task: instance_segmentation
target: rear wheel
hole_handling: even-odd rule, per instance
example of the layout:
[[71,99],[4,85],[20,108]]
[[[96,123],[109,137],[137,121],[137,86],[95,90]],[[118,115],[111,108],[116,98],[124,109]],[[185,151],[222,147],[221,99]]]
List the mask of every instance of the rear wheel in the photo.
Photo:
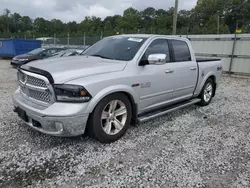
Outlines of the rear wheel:
[[209,78],[204,85],[200,95],[201,102],[199,103],[201,106],[205,106],[208,105],[211,101],[213,97],[213,94],[215,90],[215,85],[212,79]]
[[89,130],[91,135],[98,140],[103,143],[108,143],[113,142],[117,140],[123,136],[129,127],[132,115],[132,110],[130,102],[127,97],[123,94],[117,93],[118,94],[113,94],[106,97],[99,102],[92,114],[90,118],[89,125]]

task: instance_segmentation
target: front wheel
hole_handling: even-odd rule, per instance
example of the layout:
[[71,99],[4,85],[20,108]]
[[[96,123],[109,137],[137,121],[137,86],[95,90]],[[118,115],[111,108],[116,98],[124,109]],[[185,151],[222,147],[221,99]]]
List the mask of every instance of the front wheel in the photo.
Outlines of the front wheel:
[[209,104],[210,104],[211,100],[212,100],[213,94],[215,90],[215,84],[212,79],[209,78],[204,85],[202,91],[201,90],[200,96],[201,102],[199,103],[201,106],[205,106]]
[[113,94],[106,97],[100,101],[91,115],[89,123],[89,126],[90,134],[98,140],[103,143],[108,143],[113,142],[117,140],[123,136],[129,127],[132,115],[132,108],[130,102],[127,97],[123,94],[117,93],[118,94]]

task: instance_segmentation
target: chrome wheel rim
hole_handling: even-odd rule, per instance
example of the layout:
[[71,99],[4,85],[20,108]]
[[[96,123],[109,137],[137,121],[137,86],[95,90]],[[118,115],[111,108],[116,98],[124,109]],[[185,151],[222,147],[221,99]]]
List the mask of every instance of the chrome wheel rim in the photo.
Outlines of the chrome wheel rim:
[[204,93],[204,100],[205,102],[209,102],[211,100],[213,91],[213,87],[211,83],[208,83],[205,88]]
[[125,105],[122,101],[118,100],[113,100],[106,105],[102,113],[101,120],[102,127],[105,133],[109,135],[115,135],[121,131],[125,125],[127,118],[127,109]]

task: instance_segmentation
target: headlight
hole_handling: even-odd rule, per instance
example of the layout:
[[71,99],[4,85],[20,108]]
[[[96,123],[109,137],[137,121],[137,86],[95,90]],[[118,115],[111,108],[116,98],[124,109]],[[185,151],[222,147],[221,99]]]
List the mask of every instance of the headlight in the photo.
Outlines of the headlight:
[[91,96],[86,90],[84,87],[77,85],[59,84],[55,84],[54,87],[54,89],[57,101],[62,102],[86,102],[90,101],[91,97]]
[[16,59],[19,61],[28,61],[30,59]]

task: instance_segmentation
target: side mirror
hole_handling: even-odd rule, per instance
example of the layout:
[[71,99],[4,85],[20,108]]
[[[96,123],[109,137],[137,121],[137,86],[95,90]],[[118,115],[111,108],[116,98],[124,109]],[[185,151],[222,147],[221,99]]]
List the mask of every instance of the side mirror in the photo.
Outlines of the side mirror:
[[167,58],[166,54],[152,54],[148,56],[148,63],[151,65],[161,65],[166,63],[166,56]]

